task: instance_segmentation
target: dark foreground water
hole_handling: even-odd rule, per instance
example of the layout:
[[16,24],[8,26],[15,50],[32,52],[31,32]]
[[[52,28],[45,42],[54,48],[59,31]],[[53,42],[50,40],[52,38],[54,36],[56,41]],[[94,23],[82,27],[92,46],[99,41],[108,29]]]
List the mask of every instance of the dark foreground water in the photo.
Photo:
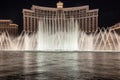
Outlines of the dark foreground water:
[[40,52],[35,53],[31,53],[15,52],[1,52],[0,55],[0,80],[120,80],[120,53],[38,53]]

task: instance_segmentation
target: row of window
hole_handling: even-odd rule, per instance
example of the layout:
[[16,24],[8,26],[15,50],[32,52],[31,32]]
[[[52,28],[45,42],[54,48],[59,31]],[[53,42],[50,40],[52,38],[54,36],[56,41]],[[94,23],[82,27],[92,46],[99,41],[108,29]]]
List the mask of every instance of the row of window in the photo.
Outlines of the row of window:
[[[72,19],[74,20],[73,21],[77,20],[80,28],[81,29],[88,32],[95,31],[98,26],[97,22],[97,18],[95,16],[94,18],[92,17],[90,18],[76,19]],[[38,23],[39,19],[35,18],[27,17],[25,17],[25,21],[24,25],[25,23],[24,29],[26,30],[33,31],[37,31]],[[41,19],[44,20],[45,24],[43,24],[47,26],[47,25],[51,26],[55,26],[56,28],[60,26],[64,26],[62,27],[67,26],[67,22],[73,20],[71,19],[72,20],[68,19],[66,20],[58,19]]]
[[25,21],[24,24],[24,30],[37,31],[38,23],[38,19],[37,18],[25,17],[24,20]]
[[[39,9],[35,9],[35,12],[44,13],[49,13],[56,14],[57,11],[60,11],[66,13],[70,12],[73,13],[73,12],[82,13],[86,12],[86,8],[84,9],[80,9],[76,10],[72,9],[73,10],[65,11],[64,9],[62,10],[53,10],[55,11],[47,10]],[[66,10],[67,10],[67,9],[66,8]]]
[[18,31],[17,29],[13,28],[8,28],[10,29],[6,28],[8,29],[4,28],[0,28],[0,32],[7,32],[11,35],[12,34],[13,35],[17,35]]
[[36,17],[34,16],[39,17],[52,17],[50,18],[55,17],[53,18],[58,17],[74,17],[79,18],[77,17],[82,17],[95,16],[93,13],[89,13],[85,14],[87,13],[83,14],[76,14],[78,13],[74,14],[70,13],[71,14],[44,14],[38,13],[40,14],[27,15],[26,16]]

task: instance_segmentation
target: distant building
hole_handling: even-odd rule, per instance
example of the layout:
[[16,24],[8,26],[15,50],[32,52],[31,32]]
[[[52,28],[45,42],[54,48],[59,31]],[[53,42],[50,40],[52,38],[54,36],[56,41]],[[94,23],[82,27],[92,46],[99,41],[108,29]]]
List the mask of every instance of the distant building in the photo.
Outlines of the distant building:
[[15,36],[18,35],[18,25],[17,24],[13,24],[11,20],[0,20],[0,33],[7,32],[11,35]]
[[89,10],[89,6],[88,5],[84,6],[77,7],[63,8],[63,4],[62,2],[58,2],[57,4],[57,8],[45,7],[37,6],[33,5],[31,9],[32,10],[27,9],[23,9],[23,20],[24,28],[24,32],[33,33],[33,32],[37,32],[39,23],[39,21],[43,21],[43,26],[47,27],[45,28],[51,30],[51,32],[53,32],[57,30],[59,31],[60,30],[66,31],[70,29],[70,25],[72,25],[72,27],[74,27],[74,23],[77,22],[79,29],[80,30],[81,30],[88,33],[95,32],[98,28],[98,9]]
[[120,35],[120,23],[118,23],[114,25],[109,28],[109,30],[114,31],[118,34]]

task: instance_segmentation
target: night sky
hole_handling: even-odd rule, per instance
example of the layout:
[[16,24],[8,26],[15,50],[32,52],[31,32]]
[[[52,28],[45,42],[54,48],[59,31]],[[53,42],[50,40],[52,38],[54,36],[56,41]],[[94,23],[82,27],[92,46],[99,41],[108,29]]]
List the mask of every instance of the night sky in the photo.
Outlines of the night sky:
[[[73,7],[78,6],[89,5],[91,10],[92,9],[98,8],[99,10],[99,26],[101,27],[106,26],[110,26],[115,24],[119,22],[120,22],[120,0],[62,0],[60,1],[64,2],[64,7]],[[50,7],[56,7],[56,3],[60,0],[1,0],[0,5],[0,19],[9,19],[13,20],[13,22],[18,24],[19,25],[19,29],[21,32],[22,28],[23,22],[22,10],[23,8],[28,9],[29,9],[33,6],[31,5],[36,5]]]

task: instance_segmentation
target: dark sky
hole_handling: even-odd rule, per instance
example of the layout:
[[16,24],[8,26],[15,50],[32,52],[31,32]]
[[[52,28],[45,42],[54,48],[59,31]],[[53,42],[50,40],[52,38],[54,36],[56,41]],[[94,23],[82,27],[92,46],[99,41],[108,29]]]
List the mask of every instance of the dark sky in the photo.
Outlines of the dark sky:
[[[98,8],[99,10],[99,25],[100,27],[105,26],[110,26],[115,24],[116,23],[120,22],[120,0],[61,0],[63,3],[64,1],[64,7],[80,6],[85,5],[89,5],[90,7],[90,9]],[[56,7],[56,2],[60,1],[59,0],[1,0],[0,5],[0,19],[9,19],[13,20],[13,22],[18,24],[20,28],[20,32],[22,29],[23,20],[22,17],[22,9],[25,8],[30,9],[32,5],[46,6],[49,7]]]

